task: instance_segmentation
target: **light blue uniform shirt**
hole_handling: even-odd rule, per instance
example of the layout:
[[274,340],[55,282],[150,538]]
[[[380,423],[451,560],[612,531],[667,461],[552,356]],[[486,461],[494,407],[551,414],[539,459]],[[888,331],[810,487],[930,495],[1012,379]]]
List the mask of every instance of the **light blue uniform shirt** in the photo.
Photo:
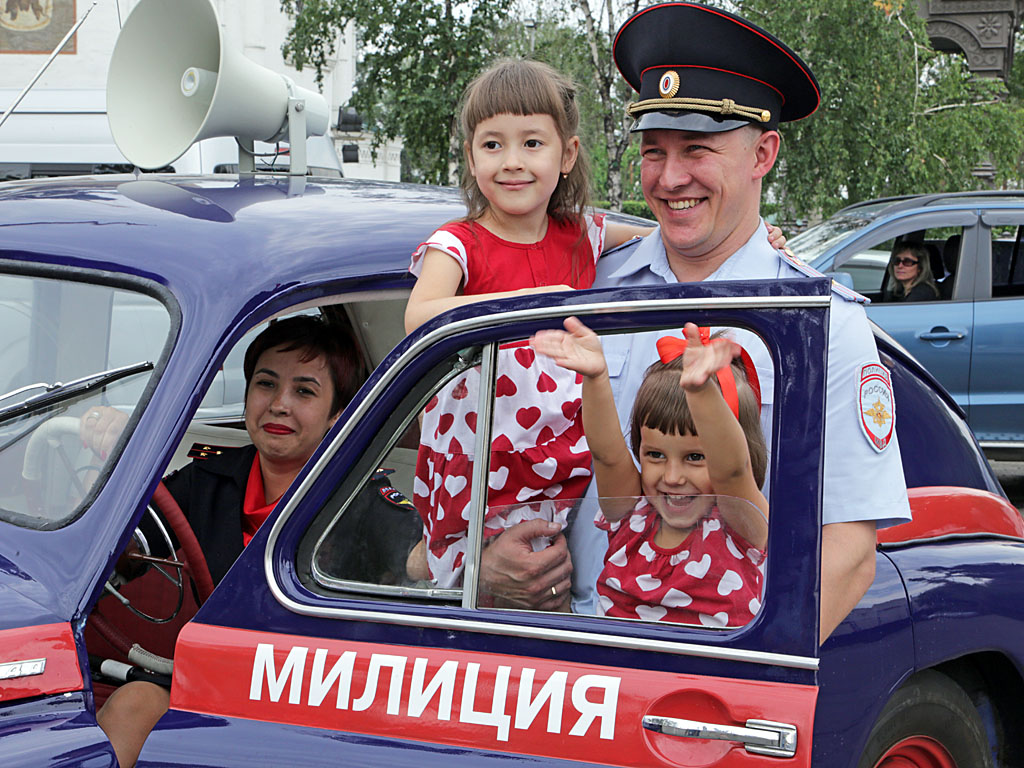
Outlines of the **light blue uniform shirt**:
[[[857,397],[860,365],[879,361],[876,345],[865,313],[861,304],[833,293],[831,300],[827,367],[823,495],[823,524],[872,520],[882,527],[909,521],[911,516],[896,434],[881,453],[872,448],[859,423],[860,407]],[[622,433],[627,434],[631,409],[646,368],[657,359],[656,340],[665,332],[651,332],[602,338]],[[598,260],[595,287],[634,287],[678,282],[669,264],[659,228],[634,246],[621,249]],[[763,223],[750,239],[705,280],[739,280],[793,278],[805,276],[769,244]],[[569,533],[574,560],[574,612],[595,613],[595,586],[607,547],[607,534],[582,517]],[[745,332],[729,332],[749,350],[757,368],[762,392],[762,422],[769,447],[774,374],[771,361],[757,352],[758,346],[738,337]],[[591,483],[587,498],[596,496],[596,483]]]

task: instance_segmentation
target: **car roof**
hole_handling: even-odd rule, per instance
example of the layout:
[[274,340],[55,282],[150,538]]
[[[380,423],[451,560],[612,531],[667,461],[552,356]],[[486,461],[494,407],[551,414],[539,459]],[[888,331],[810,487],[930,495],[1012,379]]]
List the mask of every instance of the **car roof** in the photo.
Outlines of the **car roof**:
[[1015,203],[1024,205],[1024,190],[976,190],[959,192],[905,195],[873,199],[849,205],[836,212],[833,216],[844,216],[853,215],[873,217],[911,209],[942,205],[981,206],[1001,206]]
[[239,296],[251,296],[266,286],[306,281],[407,274],[411,252],[437,225],[465,214],[458,190],[366,180],[290,178],[282,175],[179,177],[148,174],[65,178],[0,183],[0,224],[4,232],[0,253],[8,257],[126,273],[155,279],[173,288],[192,282],[200,274],[206,291],[221,284]]

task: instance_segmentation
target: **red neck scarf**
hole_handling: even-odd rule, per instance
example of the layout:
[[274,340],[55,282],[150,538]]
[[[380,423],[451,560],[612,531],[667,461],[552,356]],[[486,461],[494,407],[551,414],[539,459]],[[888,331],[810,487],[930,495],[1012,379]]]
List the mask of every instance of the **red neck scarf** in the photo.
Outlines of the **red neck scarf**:
[[242,514],[243,545],[247,546],[258,529],[273,511],[276,504],[280,497],[269,503],[265,502],[265,493],[258,451],[251,466],[246,486]]

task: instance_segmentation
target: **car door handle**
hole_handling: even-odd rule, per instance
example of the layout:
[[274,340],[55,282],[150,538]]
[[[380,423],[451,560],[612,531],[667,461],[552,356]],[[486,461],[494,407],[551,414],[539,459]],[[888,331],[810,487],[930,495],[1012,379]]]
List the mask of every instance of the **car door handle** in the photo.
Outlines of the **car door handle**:
[[645,729],[671,736],[740,742],[750,753],[788,758],[796,755],[797,731],[795,726],[787,724],[761,720],[747,720],[745,726],[737,726],[706,723],[684,719],[652,716],[644,716],[641,723]]
[[966,330],[952,330],[938,325],[927,332],[923,332],[918,335],[918,338],[925,341],[945,341],[960,340],[966,337]]

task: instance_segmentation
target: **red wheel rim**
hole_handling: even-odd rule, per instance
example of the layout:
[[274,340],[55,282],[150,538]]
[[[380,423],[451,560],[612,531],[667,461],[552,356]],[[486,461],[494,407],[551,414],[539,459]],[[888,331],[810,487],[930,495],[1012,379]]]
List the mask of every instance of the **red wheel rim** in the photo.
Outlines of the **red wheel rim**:
[[957,768],[957,763],[943,745],[937,741],[928,737],[916,736],[902,740],[887,750],[873,768]]

